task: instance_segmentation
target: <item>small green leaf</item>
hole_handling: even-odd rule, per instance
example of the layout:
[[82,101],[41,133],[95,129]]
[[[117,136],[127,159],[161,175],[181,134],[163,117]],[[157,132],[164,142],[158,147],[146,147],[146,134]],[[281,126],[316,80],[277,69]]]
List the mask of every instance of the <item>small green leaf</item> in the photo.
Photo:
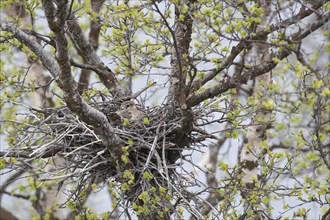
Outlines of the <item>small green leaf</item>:
[[129,123],[130,125],[129,119],[125,118],[124,117],[123,124],[125,126],[129,126]]
[[128,159],[126,155],[121,155],[121,159],[126,165],[128,163]]
[[91,187],[94,191],[97,187],[97,184],[93,183],[91,186]]
[[317,89],[324,85],[324,82],[321,80],[315,79],[313,83],[313,88]]
[[121,187],[121,190],[126,191],[130,189],[129,185],[127,183],[123,183]]
[[166,188],[162,187],[159,188],[160,195],[162,195],[166,192]]
[[146,203],[148,194],[146,193],[148,192],[143,192],[137,197],[144,202],[145,203]]
[[324,88],[321,93],[321,96],[328,97],[330,96],[330,89],[328,88]]
[[147,171],[145,171],[143,175],[143,179],[144,178],[148,180],[150,180],[154,177]]
[[224,171],[228,171],[228,165],[225,163],[221,161],[218,166],[219,166],[220,170]]
[[143,123],[147,125],[150,124],[149,118],[145,117],[143,119]]

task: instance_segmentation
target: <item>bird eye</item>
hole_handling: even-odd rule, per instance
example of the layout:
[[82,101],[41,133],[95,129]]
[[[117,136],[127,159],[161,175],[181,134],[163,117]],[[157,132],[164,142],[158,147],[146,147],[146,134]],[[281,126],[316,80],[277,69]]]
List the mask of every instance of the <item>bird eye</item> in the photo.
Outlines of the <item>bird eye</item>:
[[126,103],[122,105],[121,108],[122,110],[126,110],[129,106],[129,105],[130,104]]

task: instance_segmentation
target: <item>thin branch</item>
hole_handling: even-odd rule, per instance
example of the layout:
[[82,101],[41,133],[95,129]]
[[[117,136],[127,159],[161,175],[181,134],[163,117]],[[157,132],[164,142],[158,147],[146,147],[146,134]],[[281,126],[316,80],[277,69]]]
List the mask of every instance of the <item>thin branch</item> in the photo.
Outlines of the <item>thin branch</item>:
[[206,75],[201,81],[199,80],[195,81],[192,86],[194,90],[192,91],[197,91],[200,87],[204,85],[211,80],[222,71],[230,66],[239,53],[243,51],[246,48],[252,43],[253,43],[253,40],[262,38],[267,35],[273,32],[287,27],[293,24],[295,24],[300,20],[312,14],[323,5],[320,0],[320,2],[316,5],[315,5],[310,9],[308,9],[304,7],[300,10],[298,14],[282,22],[280,22],[266,29],[262,30],[257,33],[255,37],[249,37],[245,39],[242,39],[237,45],[232,48],[231,52],[227,58],[222,64],[220,67],[207,74]]
[[[220,149],[223,145],[227,139],[227,138],[224,133],[218,138],[218,139],[217,143],[210,146],[210,157],[209,155],[210,171],[206,172],[206,176],[208,185],[213,189],[216,189],[218,185],[215,173],[217,169],[218,159],[218,154]],[[226,197],[223,195],[214,190],[212,190],[209,195],[206,199],[203,205],[201,213],[202,213],[204,217],[206,215],[210,212],[211,212],[213,207],[217,207],[215,206]]]
[[157,84],[156,83],[154,80],[154,82],[150,82],[152,83],[146,85],[146,86],[142,88],[138,91],[133,94],[132,93],[132,98],[136,98],[142,93],[151,87]]
[[154,7],[155,5],[156,10],[163,20],[166,27],[167,27],[171,34],[173,39],[173,44],[175,52],[178,62],[178,63],[180,70],[180,75],[182,75],[182,68],[181,59],[178,47],[178,45],[175,33],[172,29],[167,21],[167,20],[161,12],[159,8],[158,7],[158,6],[154,0],[153,3]]
[[86,64],[80,64],[75,61],[72,58],[70,61],[71,65],[79,68],[87,70],[91,70],[98,74],[103,74],[103,71],[99,69],[92,65]]
[[38,44],[33,38],[28,35],[23,31],[14,26],[5,20],[0,19],[0,28],[5,31],[12,33],[12,37],[16,38],[20,42],[25,45],[32,51],[36,54],[41,61],[43,65],[50,73],[57,82],[57,83],[61,84],[61,82],[59,78],[60,69],[54,58],[52,57],[44,51],[43,47]]
[[[269,61],[253,67],[248,70],[244,71],[241,75],[236,75],[226,80],[222,83],[216,85],[188,98],[188,106],[192,107],[207,99],[212,98],[227,91],[232,88],[234,88],[241,84],[247,83],[247,81],[256,77],[264,74],[276,67],[277,63],[270,59]],[[330,16],[330,12],[326,13],[320,20],[312,24],[307,26],[303,31],[297,33],[292,36],[292,42],[298,42],[300,41],[311,33],[319,28],[329,21]],[[291,50],[285,50],[274,55],[281,60],[290,55],[291,54]]]
[[[25,169],[21,169],[19,170],[12,175],[3,183],[2,184],[0,188],[0,200],[1,202],[2,193],[3,195],[2,191],[3,193],[7,187],[11,184],[19,177],[27,171]],[[0,152],[0,156],[2,157],[2,152]]]
[[[14,151],[7,151],[9,152],[4,151],[0,151],[0,155],[1,157],[5,157],[26,158],[31,159],[36,158],[35,156],[31,155],[31,153],[18,152]],[[39,155],[38,154],[38,158],[48,158],[54,156],[64,148],[61,146],[59,147],[53,148],[52,150],[48,150],[48,151]]]

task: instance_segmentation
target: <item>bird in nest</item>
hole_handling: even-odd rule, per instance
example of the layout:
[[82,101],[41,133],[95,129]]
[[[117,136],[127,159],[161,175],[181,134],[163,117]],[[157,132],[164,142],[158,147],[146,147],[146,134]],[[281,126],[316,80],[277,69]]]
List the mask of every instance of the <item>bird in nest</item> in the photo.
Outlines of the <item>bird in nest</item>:
[[129,121],[133,123],[141,121],[148,116],[147,115],[145,112],[144,112],[138,109],[136,105],[133,100],[129,100],[122,103],[120,109],[115,112],[110,113],[109,115],[110,117],[110,121],[114,122],[116,125],[119,121],[120,122],[124,121],[124,119],[128,119]]

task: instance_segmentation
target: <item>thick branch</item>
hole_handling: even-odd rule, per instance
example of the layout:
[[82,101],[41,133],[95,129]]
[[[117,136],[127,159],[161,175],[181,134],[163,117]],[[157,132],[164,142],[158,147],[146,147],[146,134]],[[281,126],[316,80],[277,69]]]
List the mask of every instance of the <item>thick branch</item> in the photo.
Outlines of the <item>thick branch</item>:
[[12,37],[16,38],[18,41],[27,46],[30,50],[34,52],[41,61],[43,65],[50,73],[53,77],[53,78],[57,79],[57,83],[62,83],[58,80],[59,72],[60,74],[60,69],[55,60],[43,50],[42,46],[41,46],[31,37],[21,30],[12,25],[8,22],[4,20],[0,19],[0,26],[1,30],[10,32],[12,35]]
[[[99,45],[99,34],[102,26],[99,18],[98,18],[91,20],[90,26],[89,41],[95,51],[96,51]],[[79,83],[78,87],[80,94],[86,89],[89,83],[91,72],[90,70],[83,69],[80,74]],[[105,0],[91,0],[91,4],[93,11],[99,14],[102,5],[104,1]]]
[[[44,51],[42,47],[32,38],[26,34],[21,30],[8,23],[7,21],[1,20],[0,25],[1,30],[7,31],[13,34],[12,36],[25,45],[32,51],[36,54],[41,61],[43,65],[51,74],[56,80],[60,88],[64,91],[65,95],[66,102],[71,110],[75,113],[86,123],[93,126],[97,134],[101,135],[102,139],[106,145],[115,142],[117,137],[110,134],[114,134],[113,128],[111,126],[107,121],[106,116],[102,113],[88,105],[78,94],[76,82],[72,78],[70,72],[62,75],[62,70],[56,61]],[[68,66],[62,66],[63,70],[69,71]],[[59,53],[63,53],[62,49],[58,47]],[[58,46],[63,47],[62,45],[57,43]],[[57,29],[56,25],[54,30]]]
[[2,207],[0,207],[0,219],[9,220],[17,220],[17,219],[13,214]]
[[[103,143],[108,146],[117,143],[117,138],[112,127],[107,120],[106,116],[104,114],[88,105],[82,98],[79,93],[77,84],[73,78],[71,73],[71,69],[70,60],[68,54],[68,43],[65,34],[64,29],[58,28],[65,25],[61,24],[64,23],[67,16],[66,12],[68,9],[65,4],[59,5],[59,9],[56,15],[53,14],[54,8],[53,2],[46,1],[42,1],[45,12],[50,29],[54,32],[54,35],[57,49],[56,58],[58,63],[61,70],[59,75],[62,85],[60,86],[64,93],[64,99],[67,105],[71,111],[75,113],[86,123],[93,126],[97,134],[101,136]],[[58,19],[55,17],[58,16]]]
[[[177,101],[181,109],[186,109],[186,83],[187,68],[183,68],[188,66],[188,62],[187,58],[189,53],[189,48],[191,40],[192,28],[192,19],[190,13],[192,11],[193,5],[194,0],[184,0],[186,1],[181,1],[177,4],[175,4],[175,31],[172,30],[163,14],[160,11],[156,3],[153,2],[156,9],[162,18],[164,23],[167,27],[172,35],[173,41],[173,48],[171,61],[172,69],[171,77],[172,77],[170,86],[169,91],[169,98],[168,102],[173,103],[173,101]],[[186,4],[189,8],[189,13],[182,14],[181,9]],[[185,16],[183,20],[180,20],[181,16]]]
[[253,43],[253,40],[263,38],[267,35],[273,32],[287,27],[293,24],[295,24],[300,20],[312,14],[323,5],[321,0],[316,6],[315,4],[312,8],[308,8],[302,7],[298,14],[281,22],[278,23],[258,32],[255,37],[249,37],[240,41],[237,45],[232,48],[231,52],[227,58],[222,64],[219,68],[217,68],[210,72],[204,77],[203,77],[201,81],[195,81],[193,85],[194,91],[198,90],[200,87],[204,85],[211,80],[216,76],[222,71],[230,66],[233,62],[236,57],[246,48]]
[[69,19],[67,22],[68,27],[70,32],[70,36],[78,52],[82,57],[84,61],[91,65],[100,70],[97,74],[100,78],[103,84],[107,87],[111,94],[117,97],[127,96],[130,93],[124,89],[119,83],[116,78],[114,73],[104,64],[96,53],[93,47],[85,37],[81,28],[78,23],[76,19],[73,15],[70,15]]
[[[243,72],[242,75],[236,75],[226,80],[222,83],[216,85],[188,98],[188,106],[194,106],[207,99],[212,98],[227,91],[232,88],[234,88],[242,84],[247,83],[247,81],[256,77],[264,74],[276,67],[277,63],[272,60],[267,60],[269,61],[259,65],[255,66]],[[302,31],[297,33],[292,36],[292,42],[299,42],[310,34],[329,21],[330,13],[327,13],[318,21],[308,26]],[[283,59],[291,54],[291,50],[285,50],[285,51],[278,53],[274,56],[281,60]]]

